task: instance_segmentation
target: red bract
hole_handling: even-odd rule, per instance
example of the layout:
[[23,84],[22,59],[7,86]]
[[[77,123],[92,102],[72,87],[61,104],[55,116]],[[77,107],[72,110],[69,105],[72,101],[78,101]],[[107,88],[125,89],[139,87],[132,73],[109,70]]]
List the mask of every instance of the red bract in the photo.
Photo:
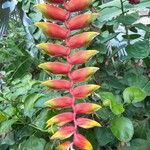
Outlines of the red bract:
[[47,0],[48,2],[53,3],[62,3],[66,0]]
[[91,84],[88,85],[76,86],[76,83],[81,82],[87,81],[98,69],[97,67],[87,67],[74,70],[74,65],[86,63],[89,59],[99,52],[95,50],[87,50],[75,52],[71,54],[73,49],[84,47],[88,45],[99,33],[93,31],[80,33],[72,35],[72,30],[82,29],[89,26],[96,18],[98,14],[96,13],[88,13],[75,16],[70,13],[72,12],[81,11],[88,8],[92,5],[93,0],[46,0],[51,4],[40,4],[36,5],[36,8],[41,11],[44,16],[49,19],[58,20],[61,25],[56,24],[58,23],[42,22],[37,22],[35,25],[42,29],[43,33],[53,39],[63,40],[58,42],[64,45],[53,44],[57,42],[51,43],[41,43],[36,46],[47,54],[51,56],[59,57],[63,57],[63,59],[59,58],[59,60],[64,62],[48,62],[40,64],[39,67],[43,69],[48,72],[55,74],[63,75],[62,79],[43,81],[42,85],[46,86],[50,89],[57,90],[63,90],[67,91],[67,96],[59,97],[49,100],[45,103],[46,107],[53,109],[63,109],[67,108],[67,112],[62,112],[50,118],[47,122],[47,127],[55,126],[59,128],[51,137],[51,139],[56,140],[62,140],[70,138],[70,141],[66,141],[59,145],[56,149],[59,150],[66,150],[75,147],[82,150],[93,150],[92,146],[90,143],[83,135],[79,134],[78,127],[86,129],[101,126],[101,124],[93,120],[86,118],[81,117],[82,113],[84,115],[91,114],[101,108],[101,106],[93,103],[79,102],[78,99],[82,99],[89,96],[101,86],[97,85]]
[[73,36],[66,40],[66,45],[71,48],[79,48],[87,45],[100,33],[94,32],[84,32]]
[[77,104],[75,107],[75,112],[78,114],[90,114],[96,111],[101,108],[101,106],[96,104],[90,103],[80,103],[82,104]]
[[70,137],[74,132],[75,131],[75,127],[73,126],[64,126],[66,127],[62,127],[50,138],[53,139],[58,139],[63,140]]
[[67,147],[70,147],[72,143],[69,141],[67,141],[57,147],[56,150],[65,150],[69,148]]
[[58,62],[49,62],[45,63],[41,64],[40,63],[39,68],[41,68],[54,74],[68,74],[69,73],[71,68],[69,64],[66,64]]
[[81,0],[83,1],[79,0],[69,0],[71,1],[67,1],[65,4],[65,7],[68,11],[73,12],[82,10],[89,7],[93,2],[94,1],[96,0]]
[[127,0],[130,2],[128,3],[135,4],[139,4],[140,2],[140,0]]
[[72,98],[68,97],[57,97],[59,98],[52,99],[46,102],[45,105],[52,108],[66,108],[71,107],[73,103]]
[[84,150],[93,150],[92,146],[88,140],[82,135],[80,134],[76,134],[74,138],[74,145],[78,148]]
[[88,80],[99,68],[93,67],[87,67],[85,68],[79,69],[74,71],[74,72],[71,73],[71,77],[70,75],[72,81],[75,82],[80,82]]
[[46,54],[53,56],[58,56],[56,57],[60,56],[58,57],[63,56],[68,56],[70,53],[70,49],[67,47],[61,45],[49,43],[40,43],[42,44],[38,44],[37,47],[44,51]]
[[74,117],[73,114],[74,113],[68,112],[60,114],[59,114],[53,117],[47,121],[47,126],[49,126],[55,124],[59,125],[60,126],[65,125],[67,123],[72,121]]
[[39,22],[35,23],[36,26],[40,28],[41,28],[45,35],[46,35],[55,39],[65,39],[70,35],[70,31],[56,24],[51,23],[47,22]]
[[93,13],[91,14],[83,14],[75,17],[66,22],[65,25],[66,25],[68,29],[73,30],[80,29],[86,27],[96,19],[98,15],[97,13]]
[[45,17],[49,19],[53,19],[57,20],[64,21],[69,18],[69,12],[68,12],[63,9],[52,5],[46,4],[39,4],[34,6],[36,7],[36,8],[40,10]]
[[77,125],[81,127],[86,129],[96,127],[97,125],[97,127],[101,126],[99,123],[93,120],[85,118],[78,118],[77,121]]
[[80,99],[81,98],[85,98],[92,94],[95,90],[96,90],[101,86],[95,85],[82,85],[84,86],[80,86],[73,89],[72,94],[74,97]]
[[90,58],[98,53],[98,51],[94,50],[89,50],[87,51],[80,51],[75,54],[74,55],[69,57],[68,60],[69,63],[73,65],[78,64],[82,64],[87,62]]
[[43,82],[42,85],[46,86],[51,89],[60,90],[69,90],[71,87],[71,83],[67,80],[50,80]]

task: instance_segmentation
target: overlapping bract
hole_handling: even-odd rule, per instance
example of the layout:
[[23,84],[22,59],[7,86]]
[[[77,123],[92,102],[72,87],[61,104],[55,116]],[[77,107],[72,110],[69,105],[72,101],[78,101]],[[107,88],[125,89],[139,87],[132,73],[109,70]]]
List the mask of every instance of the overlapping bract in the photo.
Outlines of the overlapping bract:
[[81,0],[69,0],[71,1],[67,1],[65,4],[65,7],[68,11],[73,12],[80,11],[89,7],[95,0],[82,0],[82,3]]
[[70,33],[70,31],[56,24],[48,22],[38,22],[34,24],[36,25],[36,26],[40,28],[41,28],[45,35],[48,35],[46,36],[51,37],[55,39],[67,39],[65,38],[69,37]]
[[61,8],[57,7],[53,5],[45,4],[39,4],[34,6],[38,9],[39,9],[46,18],[51,19],[63,21],[67,20],[69,17],[69,12],[68,12],[65,10]]
[[70,49],[69,48],[62,45],[55,44],[49,43],[43,43],[36,45],[36,46],[48,55],[60,57],[67,56],[70,54]]
[[94,0],[71,0],[67,1],[63,0],[47,0],[48,4],[40,4],[36,5],[36,8],[41,11],[44,16],[49,19],[61,21],[64,25],[59,25],[54,22],[38,22],[34,24],[41,29],[45,35],[53,39],[63,40],[65,45],[61,45],[52,43],[41,43],[36,46],[48,55],[58,57],[62,57],[66,59],[67,63],[61,62],[48,62],[40,64],[39,67],[50,73],[57,74],[65,75],[68,79],[62,79],[43,81],[42,85],[46,86],[51,89],[58,90],[64,90],[68,91],[68,96],[60,97],[55,98],[47,101],[45,104],[48,107],[55,109],[69,108],[67,112],[61,113],[51,118],[47,121],[47,128],[53,125],[57,125],[58,129],[51,138],[52,139],[64,140],[72,136],[73,141],[67,141],[59,145],[56,149],[59,150],[65,150],[70,147],[75,146],[80,149],[85,150],[93,150],[91,143],[82,135],[78,133],[78,127],[84,128],[86,129],[101,126],[98,122],[90,119],[81,117],[82,114],[91,114],[101,108],[101,106],[97,104],[91,103],[76,103],[78,99],[82,99],[87,97],[100,87],[99,85],[89,84],[90,85],[75,86],[75,83],[87,81],[98,69],[97,67],[87,67],[75,70],[73,70],[75,64],[76,65],[86,63],[89,59],[99,52],[95,50],[83,50],[76,53],[72,55],[71,52],[74,49],[84,47],[90,43],[99,33],[90,31],[91,32],[85,32],[74,35],[71,34],[73,30],[81,29],[89,26],[96,18],[98,14],[94,13],[83,14],[70,18],[71,12],[81,11],[85,9],[89,8]]
[[85,14],[79,15],[67,21],[66,22],[65,24],[67,28],[71,30],[75,30],[80,29],[86,27],[96,19],[98,15],[97,13],[93,13],[89,14]]

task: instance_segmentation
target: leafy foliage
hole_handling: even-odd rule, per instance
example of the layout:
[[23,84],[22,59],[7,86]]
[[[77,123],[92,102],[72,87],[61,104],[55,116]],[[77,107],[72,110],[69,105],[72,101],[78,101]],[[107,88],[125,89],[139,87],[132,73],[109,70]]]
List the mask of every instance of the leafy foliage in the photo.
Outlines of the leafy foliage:
[[[144,17],[149,17],[150,0],[142,0],[139,4],[134,6],[125,1],[121,7],[120,0],[115,0],[105,3],[100,0],[96,0],[91,10],[100,14],[96,21],[90,28],[101,33],[88,47],[89,50],[94,49],[100,50],[98,54],[83,66],[93,66],[101,68],[89,82],[101,85],[101,89],[95,94],[85,99],[89,102],[96,102],[103,105],[103,108],[90,117],[95,119],[102,124],[103,127],[91,129],[87,132],[81,129],[81,133],[85,134],[90,140],[95,150],[103,149],[118,150],[149,150],[150,144],[150,103],[149,101],[150,95],[150,25],[149,21],[143,22],[143,16],[138,12],[146,8],[148,12]],[[47,73],[41,72],[36,66],[42,62],[59,60],[59,58],[55,58],[43,55],[36,49],[35,44],[48,40],[33,24],[38,21],[42,21],[42,15],[35,10],[33,6],[37,1],[26,0],[24,1],[19,0],[17,4],[17,8],[24,11],[30,20],[30,24],[25,27],[21,18],[10,17],[9,21],[7,34],[0,39],[0,95],[0,149],[6,150],[8,149],[13,150],[24,149],[54,150],[60,141],[52,141],[48,138],[56,131],[56,127],[46,128],[45,124],[47,120],[61,111],[50,111],[44,106],[44,102],[52,98],[66,95],[61,92],[48,91],[40,85],[40,81],[48,79]],[[62,77],[49,74],[51,79],[60,79]],[[28,34],[26,29],[28,29]]]

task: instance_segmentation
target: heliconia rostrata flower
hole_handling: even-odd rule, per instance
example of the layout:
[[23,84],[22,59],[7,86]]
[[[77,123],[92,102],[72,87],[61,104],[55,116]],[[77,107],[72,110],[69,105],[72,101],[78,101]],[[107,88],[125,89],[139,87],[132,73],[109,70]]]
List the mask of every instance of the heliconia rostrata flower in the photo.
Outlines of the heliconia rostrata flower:
[[[87,67],[74,70],[74,65],[84,64],[92,57],[99,52],[96,50],[81,50],[75,53],[75,49],[84,47],[88,45],[99,33],[91,31],[89,32],[78,32],[79,29],[87,28],[97,17],[99,15],[96,13],[89,13],[81,14],[76,16],[71,14],[73,13],[84,10],[90,7],[94,0],[47,0],[48,3],[42,4],[38,4],[35,6],[48,20],[45,22],[38,22],[34,24],[41,29],[45,35],[53,39],[60,40],[65,44],[62,45],[54,43],[41,43],[36,46],[45,53],[50,56],[57,57],[63,57],[67,62],[48,62],[40,64],[39,63],[39,67],[50,73],[66,76],[65,79],[58,79],[45,81],[41,84],[51,89],[56,90],[64,90],[68,92],[68,95],[61,97],[57,97],[47,101],[45,104],[47,108],[48,107],[52,109],[66,109],[66,111],[56,115],[49,119],[46,123],[48,127],[55,125],[59,128],[51,137],[52,140],[66,140],[62,144],[58,145],[57,150],[67,150],[72,147],[75,147],[82,150],[93,150],[92,145],[85,137],[79,133],[78,128],[82,128],[87,129],[102,126],[98,122],[88,118],[85,115],[91,114],[101,108],[101,106],[97,104],[86,102],[79,102],[78,99],[82,99],[89,96],[96,90],[100,87],[99,85],[91,84],[79,86],[76,86],[76,83],[83,82],[89,80],[92,76],[98,69],[97,67]],[[77,30],[78,33],[74,35],[72,30]],[[81,116],[84,115],[84,117]]]

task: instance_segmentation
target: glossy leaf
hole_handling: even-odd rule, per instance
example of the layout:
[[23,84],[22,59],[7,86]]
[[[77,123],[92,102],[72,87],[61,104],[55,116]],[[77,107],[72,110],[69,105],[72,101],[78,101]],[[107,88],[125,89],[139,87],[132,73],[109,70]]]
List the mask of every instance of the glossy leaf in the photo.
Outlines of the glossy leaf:
[[133,135],[134,131],[133,125],[131,121],[127,118],[123,117],[118,117],[114,119],[111,121],[111,127],[110,125],[111,130],[115,137],[119,139],[120,141],[125,142],[129,142],[131,139]]
[[121,104],[121,99],[120,101],[118,100],[116,95],[114,95],[110,92],[102,92],[101,91],[100,96],[103,102],[104,107],[105,106],[109,106],[112,112],[116,115],[118,115],[124,112],[125,109],[124,108],[122,102]]
[[146,98],[146,94],[141,88],[133,86],[126,88],[123,93],[124,102],[127,103],[136,103],[142,101]]

